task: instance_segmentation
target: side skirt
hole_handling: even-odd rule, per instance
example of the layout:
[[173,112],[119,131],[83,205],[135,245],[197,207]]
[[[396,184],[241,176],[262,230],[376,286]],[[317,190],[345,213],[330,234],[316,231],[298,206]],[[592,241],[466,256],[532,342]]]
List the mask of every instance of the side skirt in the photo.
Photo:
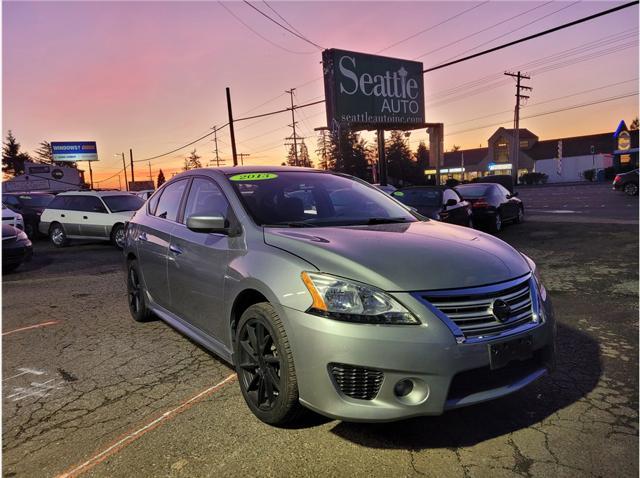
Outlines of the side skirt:
[[147,293],[147,299],[149,304],[149,308],[164,321],[169,325],[219,357],[231,365],[233,365],[233,361],[232,354],[224,344],[209,336],[199,329],[194,327],[167,310],[153,302]]

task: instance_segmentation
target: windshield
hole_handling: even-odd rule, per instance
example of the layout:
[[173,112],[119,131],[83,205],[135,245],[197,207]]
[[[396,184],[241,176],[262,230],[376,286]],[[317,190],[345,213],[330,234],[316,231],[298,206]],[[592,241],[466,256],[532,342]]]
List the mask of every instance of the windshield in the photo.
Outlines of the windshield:
[[40,194],[36,195],[22,195],[18,196],[19,201],[24,205],[30,207],[47,207],[52,200],[56,196],[47,194]]
[[144,204],[144,200],[138,196],[132,195],[120,195],[116,196],[103,196],[102,198],[112,213],[113,212],[136,211]]
[[379,190],[347,177],[325,173],[287,171],[274,173],[255,173],[230,175],[229,179],[251,216],[258,225],[266,226],[305,227],[377,224],[389,222],[411,222],[416,221],[415,217]]
[[442,206],[442,192],[440,189],[432,188],[417,188],[413,189],[399,190],[392,193],[393,197],[405,204],[412,207],[438,207]]
[[488,194],[488,190],[489,186],[485,185],[462,185],[455,188],[458,192],[463,198],[479,198],[484,196]]

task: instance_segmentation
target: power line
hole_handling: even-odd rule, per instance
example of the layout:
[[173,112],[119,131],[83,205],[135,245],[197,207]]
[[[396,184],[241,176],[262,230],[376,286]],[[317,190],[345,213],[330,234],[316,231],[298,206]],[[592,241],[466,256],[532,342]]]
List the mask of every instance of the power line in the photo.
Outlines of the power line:
[[296,51],[289,49],[274,42],[269,39],[261,34],[246,23],[234,13],[225,5],[222,2],[218,1],[219,5],[220,5],[232,16],[240,23],[257,36],[263,40],[276,47],[284,51],[294,54],[304,55],[309,54],[314,54],[317,52],[306,52]]
[[481,56],[527,41],[582,23],[613,13],[638,4],[638,0],[636,0],[589,16],[567,23],[515,40],[462,58],[448,62],[423,70],[423,74],[434,71]]
[[525,24],[509,31],[501,34],[474,47],[466,50],[446,60],[447,61],[458,57],[466,53],[477,49],[496,40],[504,37],[514,32],[522,29],[533,24],[558,13],[573,6],[582,1],[583,0],[578,0],[574,2],[559,9],[544,15]]
[[262,0],[265,5],[272,11],[283,21],[296,32],[301,35],[304,35],[297,29],[289,22],[278,12],[265,0]]
[[[151,157],[137,160],[133,161],[133,163],[153,160],[174,153],[194,144],[199,142],[204,139],[214,134],[214,130],[197,139],[170,151]],[[216,129],[219,131],[229,125],[227,123],[222,126]]]
[[246,0],[243,0],[246,5],[247,5],[280,27],[296,37],[312,45],[321,50],[324,50],[324,47],[321,46],[305,37],[305,36],[299,34],[285,26],[280,23],[256,7]]
[[398,45],[414,38],[422,34],[432,30],[457,18],[471,11],[487,4],[490,0],[487,0],[462,11],[454,15],[427,28],[413,34],[386,47],[376,52],[378,54],[394,47]]
[[[617,100],[639,95],[638,91],[626,94],[607,98],[587,103],[569,106],[564,108],[522,117],[521,119],[528,119],[548,115],[571,110]],[[477,127],[459,131],[455,131],[445,134],[445,136],[451,136],[486,128],[503,125],[510,121],[508,119],[498,123],[488,124]]]
[[514,19],[527,14],[539,8],[541,8],[553,2],[549,0],[549,2],[539,5],[510,17],[506,19],[493,24],[480,30],[453,41],[434,49],[424,53],[414,58],[414,59],[418,59],[441,50],[447,48],[460,42],[501,25]]

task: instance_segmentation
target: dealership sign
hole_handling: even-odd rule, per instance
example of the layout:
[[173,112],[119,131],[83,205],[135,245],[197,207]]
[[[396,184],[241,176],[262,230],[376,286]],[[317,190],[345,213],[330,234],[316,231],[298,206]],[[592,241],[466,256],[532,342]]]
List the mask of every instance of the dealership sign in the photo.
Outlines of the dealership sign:
[[83,142],[52,142],[51,145],[53,160],[57,162],[98,161],[96,142],[85,141]]
[[362,129],[415,129],[423,126],[425,122],[424,107],[423,63],[340,50],[330,49],[323,52],[324,81],[327,117],[327,126],[333,130],[344,126],[353,130]]

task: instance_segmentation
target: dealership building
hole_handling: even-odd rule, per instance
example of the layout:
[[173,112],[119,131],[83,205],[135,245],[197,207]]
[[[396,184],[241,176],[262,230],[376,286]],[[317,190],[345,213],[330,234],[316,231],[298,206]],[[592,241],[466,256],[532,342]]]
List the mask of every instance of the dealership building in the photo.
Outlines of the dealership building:
[[[582,173],[586,170],[613,167],[616,172],[627,171],[638,167],[638,130],[629,130],[622,120],[616,131],[589,135],[542,140],[528,129],[520,129],[520,148],[518,166],[518,176],[530,172],[546,173],[549,182],[572,182],[585,180]],[[441,182],[444,183],[447,179],[468,180],[489,175],[513,173],[513,143],[515,135],[513,129],[499,128],[488,140],[488,147],[446,152],[444,156],[444,164],[440,166]]]

